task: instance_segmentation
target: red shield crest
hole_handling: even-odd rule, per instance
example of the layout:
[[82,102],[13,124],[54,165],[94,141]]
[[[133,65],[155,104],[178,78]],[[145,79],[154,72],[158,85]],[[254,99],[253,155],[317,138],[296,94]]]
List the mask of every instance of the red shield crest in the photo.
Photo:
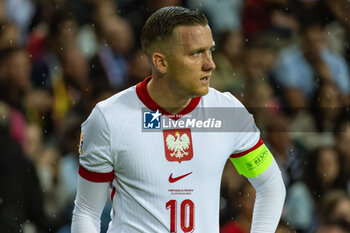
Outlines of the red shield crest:
[[193,157],[193,151],[191,134],[191,130],[188,128],[184,129],[175,129],[163,130],[164,145],[166,158],[169,161],[176,161],[180,163],[183,161],[191,160]]

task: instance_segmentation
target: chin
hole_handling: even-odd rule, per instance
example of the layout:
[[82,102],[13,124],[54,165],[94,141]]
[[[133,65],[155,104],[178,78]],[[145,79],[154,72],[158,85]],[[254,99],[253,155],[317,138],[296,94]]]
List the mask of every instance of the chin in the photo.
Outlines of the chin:
[[205,87],[207,88],[201,88],[201,89],[197,91],[197,96],[206,96],[204,95],[208,94],[209,90],[209,87]]
[[208,94],[209,90],[209,86],[203,87],[202,85],[202,87],[194,89],[188,90],[186,94],[183,96],[186,96],[188,98],[193,98],[197,97],[204,96],[207,94]]

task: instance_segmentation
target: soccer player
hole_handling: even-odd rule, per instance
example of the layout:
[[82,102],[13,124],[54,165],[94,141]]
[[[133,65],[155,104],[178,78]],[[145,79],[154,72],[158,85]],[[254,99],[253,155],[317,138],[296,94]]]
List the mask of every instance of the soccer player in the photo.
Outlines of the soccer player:
[[[100,216],[107,198],[111,198],[113,207],[108,233],[153,233],[178,232],[219,233],[219,203],[221,175],[227,159],[231,159],[239,173],[247,177],[256,190],[256,195],[251,232],[274,232],[279,221],[285,197],[285,190],[280,171],[273,157],[261,139],[252,116],[242,119],[236,113],[225,117],[230,120],[224,123],[242,126],[243,131],[229,132],[198,132],[192,127],[181,127],[180,121],[190,115],[199,116],[206,113],[206,109],[213,107],[236,109],[244,109],[243,105],[231,94],[219,92],[209,87],[211,73],[215,66],[211,56],[215,45],[207,19],[203,13],[180,7],[164,7],[153,13],[144,25],[141,36],[142,46],[152,66],[152,75],[140,83],[121,92],[97,104],[88,118],[82,125],[78,187],[72,222],[72,233],[96,233],[100,231]],[[172,127],[146,132],[147,128],[160,128],[159,118],[166,119]]]

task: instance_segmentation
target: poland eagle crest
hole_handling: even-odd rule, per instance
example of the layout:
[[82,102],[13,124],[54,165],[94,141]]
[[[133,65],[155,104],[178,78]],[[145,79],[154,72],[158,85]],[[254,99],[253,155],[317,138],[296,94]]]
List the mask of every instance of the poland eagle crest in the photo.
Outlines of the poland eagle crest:
[[181,158],[188,155],[188,152],[186,152],[190,145],[190,140],[189,136],[185,133],[180,136],[180,134],[179,132],[175,132],[175,138],[172,134],[168,134],[167,138],[166,139],[166,144],[169,151],[173,151],[170,154],[171,157],[180,158]]

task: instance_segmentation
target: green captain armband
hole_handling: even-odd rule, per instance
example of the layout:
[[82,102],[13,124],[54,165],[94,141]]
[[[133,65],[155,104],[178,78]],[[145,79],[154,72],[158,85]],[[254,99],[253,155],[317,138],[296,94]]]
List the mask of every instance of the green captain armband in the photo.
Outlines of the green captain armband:
[[273,157],[271,153],[264,143],[263,143],[261,139],[260,140],[257,145],[246,153],[232,154],[230,157],[231,162],[233,163],[239,173],[240,174],[245,176],[249,178],[255,177],[259,175],[265,171],[270,165],[272,163]]

